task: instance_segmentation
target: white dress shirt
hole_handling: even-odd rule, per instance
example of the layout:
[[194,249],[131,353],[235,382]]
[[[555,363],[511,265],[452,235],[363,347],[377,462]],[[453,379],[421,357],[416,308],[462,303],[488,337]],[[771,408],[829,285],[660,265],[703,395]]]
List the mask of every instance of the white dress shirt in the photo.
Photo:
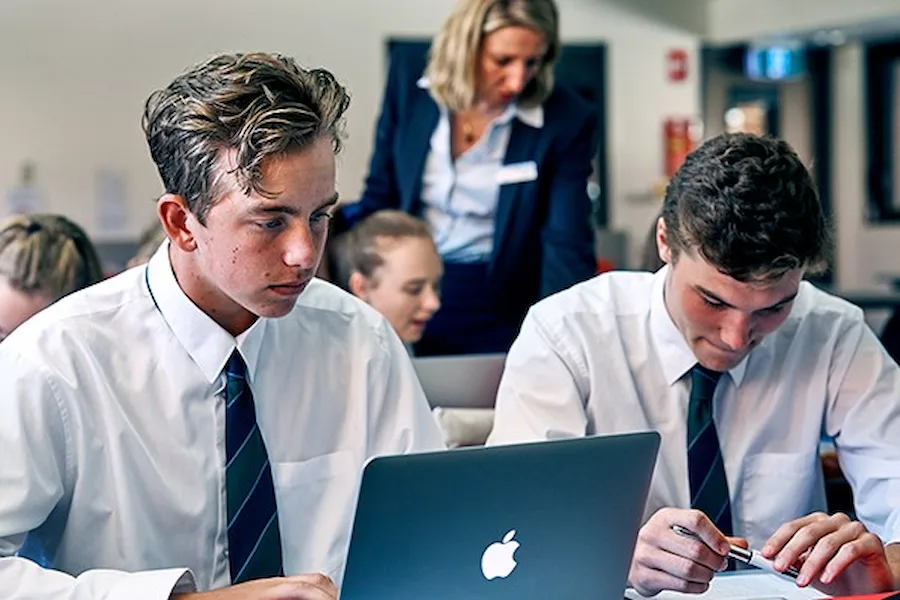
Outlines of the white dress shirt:
[[[833,438],[843,470],[854,490],[858,516],[870,530],[887,542],[900,541],[900,373],[864,321],[862,310],[803,281],[787,321],[755,347],[743,361],[721,378],[714,398],[714,414],[730,491],[735,532],[759,547],[782,523],[826,507],[818,452],[821,437]],[[686,420],[691,368],[697,361],[664,305],[663,286],[668,267],[656,273],[607,273],[543,300],[531,309],[509,353],[497,400],[495,422],[489,444],[643,430],[659,430],[662,441],[644,519],[663,507],[689,507],[686,443]]]
[[[423,218],[430,226],[439,253],[446,262],[488,262],[493,250],[495,216],[501,183],[501,168],[506,155],[514,118],[535,129],[543,128],[543,110],[542,106],[522,107],[512,102],[503,113],[492,121],[483,135],[473,146],[454,160],[452,153],[452,140],[450,119],[447,108],[439,105],[440,115],[437,125],[430,139],[430,147],[423,171],[421,195],[423,206]],[[423,78],[417,83],[421,87],[428,88],[427,79]]]
[[[18,328],[0,347],[0,598],[102,600],[167,599],[171,592],[224,587],[230,583],[225,517],[223,369],[236,344],[246,363],[259,423],[272,466],[286,573],[320,572],[341,579],[361,467],[370,456],[440,448],[443,442],[403,345],[383,318],[368,306],[330,284],[316,280],[303,292],[290,315],[277,319],[260,319],[236,341],[185,297],[172,274],[166,244],[147,264],[64,299]],[[40,537],[55,570],[45,570],[26,559],[14,556],[29,531]]]

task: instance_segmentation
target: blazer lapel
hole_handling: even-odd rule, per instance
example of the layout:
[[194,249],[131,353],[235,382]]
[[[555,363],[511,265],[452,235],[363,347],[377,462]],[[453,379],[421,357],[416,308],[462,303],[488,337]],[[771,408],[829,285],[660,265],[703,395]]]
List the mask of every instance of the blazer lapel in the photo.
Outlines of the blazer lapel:
[[418,216],[423,173],[426,159],[429,152],[430,140],[438,121],[439,115],[438,107],[426,91],[422,90],[417,102],[415,102],[407,121],[407,126],[403,134],[400,149],[397,156],[402,157],[402,163],[397,166],[401,200],[401,210]]
[[[535,186],[526,186],[521,183],[513,183],[500,186],[495,222],[494,250],[493,254],[496,258],[498,248],[503,246],[506,236],[511,234],[510,230],[516,211],[516,207],[522,202],[525,188]],[[542,130],[534,128],[521,122],[518,118],[514,118],[507,149],[503,164],[508,165],[532,161],[539,162],[536,153],[536,145],[540,139]]]

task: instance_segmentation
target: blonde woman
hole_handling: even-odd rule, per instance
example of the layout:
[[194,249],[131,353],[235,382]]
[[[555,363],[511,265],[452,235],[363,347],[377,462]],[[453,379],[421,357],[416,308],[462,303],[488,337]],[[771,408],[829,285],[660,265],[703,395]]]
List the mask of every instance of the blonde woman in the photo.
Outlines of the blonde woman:
[[404,343],[411,344],[419,341],[427,324],[440,307],[440,292],[443,267],[430,233],[423,221],[400,211],[386,210],[374,213],[338,241],[346,275],[336,274],[349,291],[369,304],[385,316]]
[[590,277],[595,269],[593,238],[586,184],[591,168],[597,117],[591,107],[572,92],[553,84],[553,67],[560,50],[557,8],[552,0],[461,0],[433,42],[427,65],[397,54],[393,57],[368,177],[360,202],[343,209],[350,222],[387,207],[421,216],[428,224],[444,262],[443,307],[430,322],[416,348],[417,354],[461,354],[505,351],[514,339],[527,308],[540,298]]
[[67,218],[57,215],[29,215],[12,217],[0,222],[0,339],[4,338],[23,322],[41,310],[67,294],[100,281],[103,277],[100,261],[92,244],[83,230]]

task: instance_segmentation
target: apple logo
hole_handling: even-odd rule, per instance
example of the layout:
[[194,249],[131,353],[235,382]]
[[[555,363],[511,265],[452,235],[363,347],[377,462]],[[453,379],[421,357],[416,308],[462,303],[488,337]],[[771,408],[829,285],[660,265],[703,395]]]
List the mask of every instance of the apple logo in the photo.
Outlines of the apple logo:
[[487,547],[482,556],[481,563],[482,573],[487,580],[491,580],[498,577],[503,578],[507,577],[513,571],[517,564],[513,556],[520,545],[518,541],[512,540],[516,532],[514,529],[507,532],[502,539],[502,542],[494,542]]

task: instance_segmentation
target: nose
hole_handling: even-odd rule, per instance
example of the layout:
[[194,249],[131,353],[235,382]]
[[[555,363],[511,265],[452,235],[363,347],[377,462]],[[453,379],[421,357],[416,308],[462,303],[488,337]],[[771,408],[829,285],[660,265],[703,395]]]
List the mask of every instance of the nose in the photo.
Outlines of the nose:
[[283,253],[285,264],[291,267],[299,267],[306,270],[311,270],[317,265],[320,252],[321,239],[313,233],[308,225],[303,222],[294,226],[285,238],[285,245]]
[[428,286],[423,295],[423,308],[431,314],[432,314],[438,311],[441,305],[439,292],[432,286]]
[[507,71],[505,80],[507,92],[516,95],[521,93],[527,83],[527,69],[523,64],[515,63],[510,65]]
[[742,312],[734,311],[724,323],[721,328],[720,334],[722,342],[731,350],[736,351],[744,350],[748,348],[752,339],[752,320],[750,316]]

